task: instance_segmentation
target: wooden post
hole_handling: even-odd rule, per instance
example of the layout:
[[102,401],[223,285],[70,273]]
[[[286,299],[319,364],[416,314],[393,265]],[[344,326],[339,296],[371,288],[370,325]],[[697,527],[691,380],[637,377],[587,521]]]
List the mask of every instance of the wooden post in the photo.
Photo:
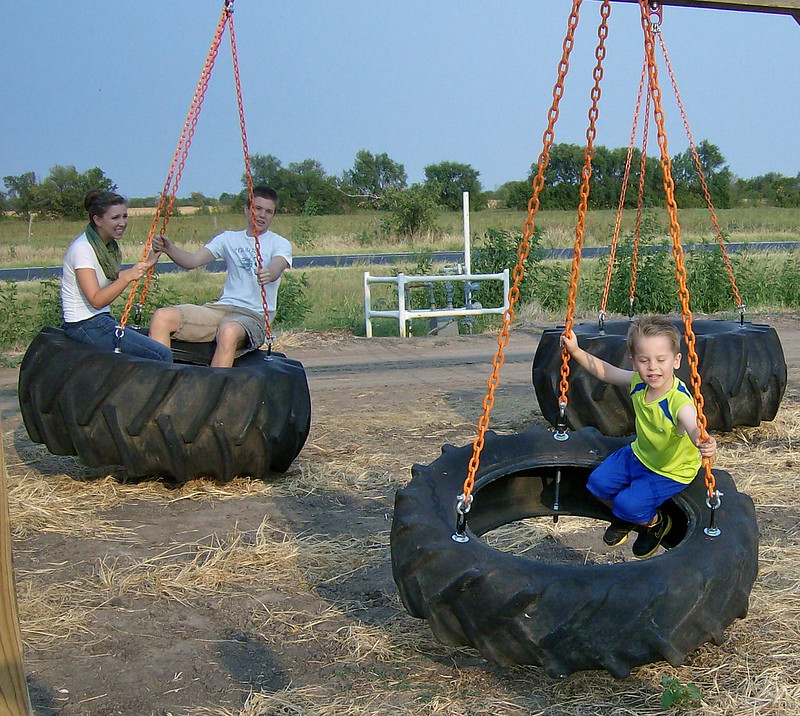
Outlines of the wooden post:
[[31,716],[31,709],[23,665],[23,653],[13,573],[7,487],[7,477],[3,441],[2,421],[0,418],[0,712],[5,716]]

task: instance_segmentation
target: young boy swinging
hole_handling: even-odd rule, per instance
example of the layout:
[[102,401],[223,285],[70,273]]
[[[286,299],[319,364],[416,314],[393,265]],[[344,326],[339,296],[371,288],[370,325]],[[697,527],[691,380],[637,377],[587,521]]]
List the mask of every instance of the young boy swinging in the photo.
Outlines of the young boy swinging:
[[562,335],[561,344],[576,362],[598,379],[610,384],[629,387],[635,415],[636,438],[633,443],[616,451],[590,474],[587,484],[588,491],[611,508],[614,517],[604,535],[604,542],[611,547],[622,544],[632,529],[639,533],[632,549],[634,556],[643,559],[654,555],[671,526],[671,517],[658,509],[664,502],[685,488],[696,477],[701,465],[701,455],[711,457],[716,453],[716,440],[710,436],[701,442],[694,399],[684,383],[673,374],[681,362],[679,332],[665,317],[645,316],[633,321],[628,332],[627,343],[634,370],[624,370],[594,356],[579,348],[576,335]]

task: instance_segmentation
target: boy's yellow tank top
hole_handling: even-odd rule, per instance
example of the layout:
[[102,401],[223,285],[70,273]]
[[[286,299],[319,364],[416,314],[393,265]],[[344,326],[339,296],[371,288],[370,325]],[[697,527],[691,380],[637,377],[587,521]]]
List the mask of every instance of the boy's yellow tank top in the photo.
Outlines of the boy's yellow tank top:
[[636,438],[631,447],[637,458],[648,468],[655,472],[684,484],[690,483],[698,473],[701,465],[701,459],[698,450],[687,433],[679,434],[677,418],[678,412],[684,405],[693,404],[693,398],[684,383],[675,376],[672,388],[658,400],[649,403],[645,400],[647,387],[639,374],[635,372],[631,382],[630,393],[635,414]]

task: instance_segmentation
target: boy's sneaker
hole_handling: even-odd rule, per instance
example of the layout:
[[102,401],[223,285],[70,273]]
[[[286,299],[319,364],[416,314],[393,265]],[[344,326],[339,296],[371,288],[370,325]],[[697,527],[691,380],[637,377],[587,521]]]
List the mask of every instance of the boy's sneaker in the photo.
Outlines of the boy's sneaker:
[[657,512],[658,520],[655,525],[640,528],[639,534],[633,546],[632,551],[635,557],[642,559],[652,556],[657,550],[666,534],[669,532],[672,522],[671,518],[667,513]]
[[634,525],[628,522],[613,518],[604,533],[603,540],[606,545],[613,547],[621,544],[626,541],[629,532],[633,529]]

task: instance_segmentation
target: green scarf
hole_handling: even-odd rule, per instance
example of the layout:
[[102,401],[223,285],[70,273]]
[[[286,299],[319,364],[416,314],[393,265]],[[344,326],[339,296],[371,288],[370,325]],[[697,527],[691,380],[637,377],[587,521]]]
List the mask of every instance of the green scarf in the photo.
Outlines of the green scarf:
[[118,278],[121,267],[122,261],[121,251],[117,241],[113,239],[106,245],[90,221],[85,230],[85,234],[96,255],[102,269],[107,279],[114,280]]

